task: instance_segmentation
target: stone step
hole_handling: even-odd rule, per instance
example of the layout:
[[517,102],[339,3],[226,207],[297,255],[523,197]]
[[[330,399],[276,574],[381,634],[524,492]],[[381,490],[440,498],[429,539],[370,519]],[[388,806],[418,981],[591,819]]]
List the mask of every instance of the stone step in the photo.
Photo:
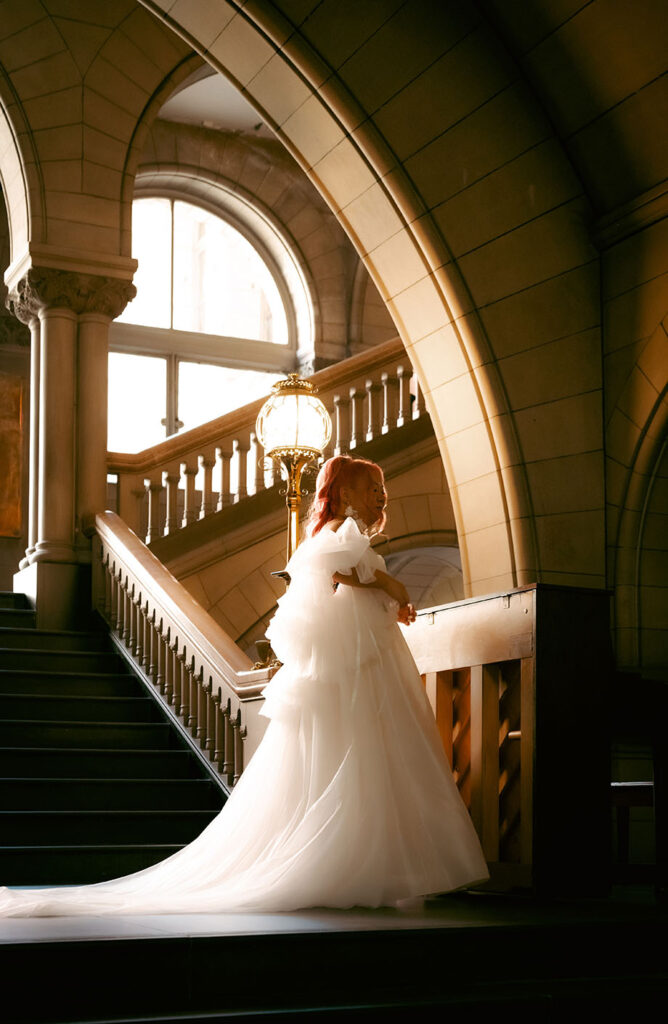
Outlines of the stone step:
[[40,630],[32,628],[19,628],[0,625],[0,648],[42,650],[50,652],[55,651],[111,651],[112,649],[108,636],[101,632],[81,632]]
[[98,778],[88,779],[47,777],[43,778],[0,778],[0,810],[69,810],[132,810],[145,809],[150,811],[201,810],[220,810],[223,803],[222,795],[213,782],[203,779],[188,780],[131,778]]
[[6,608],[0,607],[0,627],[5,628],[16,628],[31,629],[35,628],[36,619],[36,615],[34,611],[28,608]]
[[93,672],[75,673],[11,669],[0,669],[0,692],[7,694],[32,694],[84,696],[116,696],[120,697],[143,696],[145,692],[144,688],[137,678],[129,673],[97,673]]
[[164,722],[142,723],[43,721],[6,720],[0,722],[0,746],[27,747],[96,748],[107,747],[131,749],[167,749],[176,744],[169,724]]
[[0,747],[0,775],[6,777],[13,775],[25,778],[71,778],[75,779],[110,778],[172,778],[176,779],[201,778],[204,769],[187,749],[171,749],[167,750],[98,748],[65,749],[54,747]]
[[68,885],[93,883],[127,875],[153,865],[183,848],[184,843],[154,843],[122,845],[117,843],[108,844],[35,846],[23,845],[0,848],[0,867],[4,883],[10,886]]
[[20,845],[54,845],[137,844],[188,843],[198,836],[217,815],[217,811],[212,809],[176,810],[97,810],[0,810],[0,834],[3,838],[3,846],[0,850],[0,861],[5,848]]
[[26,594],[18,592],[8,591],[0,591],[0,610],[5,609],[23,609],[32,610],[32,606]]
[[149,697],[132,697],[82,696],[51,694],[5,694],[0,691],[0,713],[4,719],[32,721],[37,720],[49,721],[94,722],[149,722],[162,720],[161,713],[155,702]]
[[110,650],[104,651],[91,651],[35,650],[16,648],[0,648],[0,669],[34,670],[40,672],[48,671],[81,673],[88,672],[102,672],[119,673],[126,667],[120,655]]

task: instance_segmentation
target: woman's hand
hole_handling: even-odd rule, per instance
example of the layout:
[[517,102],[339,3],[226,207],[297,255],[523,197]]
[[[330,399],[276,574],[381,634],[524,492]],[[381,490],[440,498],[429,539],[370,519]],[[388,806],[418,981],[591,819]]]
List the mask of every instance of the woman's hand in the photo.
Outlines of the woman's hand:
[[408,602],[408,603],[400,606],[398,610],[397,617],[397,621],[407,626],[416,620],[416,611],[412,603]]

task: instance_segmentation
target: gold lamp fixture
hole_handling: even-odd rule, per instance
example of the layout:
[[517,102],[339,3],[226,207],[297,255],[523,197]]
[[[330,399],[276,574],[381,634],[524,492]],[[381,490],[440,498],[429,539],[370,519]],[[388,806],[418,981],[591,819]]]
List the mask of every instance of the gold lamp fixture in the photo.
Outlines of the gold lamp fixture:
[[329,442],[332,430],[331,419],[323,403],[317,396],[317,387],[296,373],[290,373],[286,379],[276,382],[272,387],[273,393],[262,406],[256,421],[256,434],[264,448],[266,455],[282,463],[284,477],[287,481],[286,500],[288,511],[288,530],[287,555],[288,561],[299,544],[299,510],[301,502],[301,477],[304,469],[313,460],[319,458]]

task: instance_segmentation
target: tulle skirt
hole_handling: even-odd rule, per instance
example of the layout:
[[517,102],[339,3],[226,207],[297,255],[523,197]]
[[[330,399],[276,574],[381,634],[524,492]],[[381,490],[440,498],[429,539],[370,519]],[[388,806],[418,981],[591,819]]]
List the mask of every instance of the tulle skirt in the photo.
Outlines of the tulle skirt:
[[377,592],[341,587],[334,595],[329,572],[295,581],[283,601],[269,631],[275,651],[285,663],[267,687],[264,712],[270,719],[264,738],[220,814],[195,841],[163,862],[132,875],[92,885],[30,890],[0,890],[0,916],[134,914],[245,911],[284,911],[315,906],[338,907],[391,905],[407,897],[457,889],[486,879],[487,870],[478,839],[452,777],[420,679],[396,619],[396,608]]

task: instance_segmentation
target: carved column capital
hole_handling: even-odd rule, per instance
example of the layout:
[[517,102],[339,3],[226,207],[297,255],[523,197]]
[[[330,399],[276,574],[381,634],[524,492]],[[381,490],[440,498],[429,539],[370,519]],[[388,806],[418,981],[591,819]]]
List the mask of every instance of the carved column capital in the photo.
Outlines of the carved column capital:
[[10,292],[6,301],[7,308],[22,322],[28,323],[43,310],[55,308],[69,309],[77,314],[96,313],[115,319],[136,294],[136,288],[132,283],[118,278],[67,271],[53,268],[31,267]]

